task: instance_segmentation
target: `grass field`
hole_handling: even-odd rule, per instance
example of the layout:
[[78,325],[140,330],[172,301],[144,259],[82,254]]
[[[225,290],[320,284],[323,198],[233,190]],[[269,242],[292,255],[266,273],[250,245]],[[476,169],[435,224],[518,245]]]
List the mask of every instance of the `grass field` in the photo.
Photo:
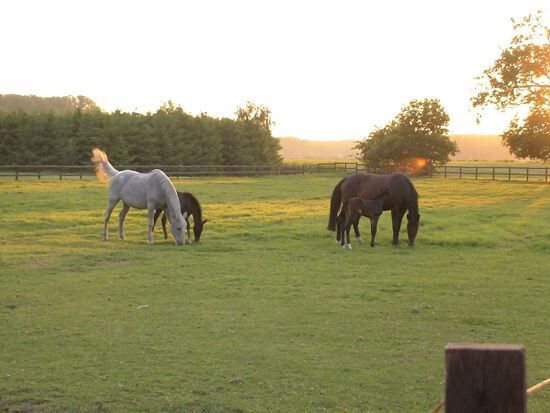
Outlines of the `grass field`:
[[[127,219],[126,242],[116,239],[117,208],[111,222],[111,240],[101,242],[102,218],[108,187],[90,180],[0,182],[0,412],[121,412],[125,411],[200,412],[304,412],[308,411],[427,412],[444,396],[444,347],[448,342],[519,343],[526,345],[528,386],[550,377],[550,226],[550,185],[542,183],[432,179],[415,179],[420,196],[421,225],[415,248],[391,246],[390,214],[382,215],[375,249],[353,241],[353,251],[340,249],[326,230],[329,196],[339,176],[309,176],[252,178],[197,178],[173,181],[178,189],[193,191],[202,202],[207,222],[200,244],[177,247],[157,234],[157,244],[146,245],[146,214],[132,209]],[[550,411],[550,392],[546,389],[528,399],[529,413]],[[361,226],[367,236],[367,222]]]

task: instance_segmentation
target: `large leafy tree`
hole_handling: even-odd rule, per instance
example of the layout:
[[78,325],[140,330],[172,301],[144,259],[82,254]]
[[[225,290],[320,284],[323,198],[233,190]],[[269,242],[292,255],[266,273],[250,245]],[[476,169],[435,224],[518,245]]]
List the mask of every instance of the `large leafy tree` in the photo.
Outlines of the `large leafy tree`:
[[511,153],[521,158],[527,158],[545,160],[550,160],[550,111],[550,28],[543,23],[543,12],[539,11],[524,18],[517,22],[512,20],[515,34],[509,46],[501,52],[500,57],[487,69],[478,78],[477,94],[472,98],[473,107],[481,110],[488,106],[492,106],[502,111],[512,108],[526,108],[528,113],[522,121],[517,115],[512,121],[508,129],[502,136],[504,145],[509,148]]
[[448,162],[450,156],[456,154],[458,150],[456,143],[452,142],[447,135],[449,119],[448,115],[438,99],[412,100],[408,105],[404,106],[396,118],[382,128],[377,128],[355,146],[360,152],[360,159],[370,166],[375,167],[412,169],[417,171],[428,170],[434,166]]

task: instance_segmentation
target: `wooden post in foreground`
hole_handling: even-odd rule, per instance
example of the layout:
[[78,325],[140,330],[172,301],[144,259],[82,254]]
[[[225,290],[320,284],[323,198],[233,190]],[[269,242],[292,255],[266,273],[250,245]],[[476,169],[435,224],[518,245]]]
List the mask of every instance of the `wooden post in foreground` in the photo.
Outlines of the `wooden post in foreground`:
[[445,412],[450,413],[470,413],[489,412],[512,413],[526,413],[526,390],[525,351],[523,346],[518,345],[448,344],[445,349],[446,383]]

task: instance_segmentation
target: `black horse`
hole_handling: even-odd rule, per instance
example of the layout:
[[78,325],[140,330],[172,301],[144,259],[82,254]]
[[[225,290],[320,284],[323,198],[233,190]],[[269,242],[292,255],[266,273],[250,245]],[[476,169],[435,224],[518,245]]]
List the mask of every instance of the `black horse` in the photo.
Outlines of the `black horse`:
[[[331,197],[328,229],[334,232],[337,228],[337,218],[342,202],[354,197],[359,197],[365,199],[376,197],[381,192],[385,193],[383,210],[391,210],[393,233],[393,244],[397,246],[401,224],[404,214],[408,210],[407,218],[408,222],[407,229],[409,245],[413,247],[418,230],[420,216],[418,206],[418,194],[409,178],[401,173],[396,173],[388,175],[380,175],[364,173],[349,175],[340,181],[334,189]],[[358,240],[362,242],[358,227],[359,217],[353,224],[355,234]]]
[[[199,241],[203,230],[203,226],[208,221],[202,219],[202,208],[197,198],[192,193],[186,192],[182,192],[176,191],[179,199],[182,214],[188,213],[185,217],[187,224],[187,236],[190,243],[191,241],[190,233],[189,216],[193,215],[193,224],[194,222],[193,230],[195,238],[195,242]],[[155,212],[153,224],[153,229],[160,214],[164,212],[161,221],[165,239],[168,237],[166,229],[166,214],[163,209],[157,209]]]
[[386,193],[381,193],[373,199],[364,199],[357,197],[350,198],[344,202],[339,216],[338,217],[337,228],[338,234],[337,238],[341,240],[341,245],[347,249],[351,249],[350,234],[351,225],[359,220],[361,216],[369,217],[371,224],[371,247],[374,247],[374,242],[377,230],[377,226],[378,220],[383,211]]

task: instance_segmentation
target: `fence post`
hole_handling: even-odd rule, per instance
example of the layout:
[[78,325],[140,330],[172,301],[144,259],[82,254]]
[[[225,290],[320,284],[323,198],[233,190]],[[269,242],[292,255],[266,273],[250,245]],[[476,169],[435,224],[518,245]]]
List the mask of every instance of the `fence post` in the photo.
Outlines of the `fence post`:
[[39,181],[40,179],[41,181],[41,171],[39,168],[37,176]]
[[545,182],[549,181],[548,180],[548,168],[546,168],[545,171]]
[[18,168],[15,168],[15,181],[18,181]]
[[475,167],[475,178],[477,181],[478,177],[478,167]]
[[460,166],[459,169],[459,179],[462,179],[462,166]]
[[525,348],[520,345],[490,345],[468,344],[450,344],[445,347],[446,381],[445,408],[446,413],[471,412],[496,412],[525,413],[527,401],[526,391]]
[[493,167],[492,170],[492,179],[495,180],[495,167]]
[[62,168],[60,168],[59,171],[59,180],[62,180]]
[[531,168],[527,167],[526,170],[526,180],[529,181],[529,169]]
[[447,167],[448,166],[444,165],[444,178],[447,178]]
[[82,177],[83,171],[81,166],[79,169],[80,180],[82,180]]
[[508,174],[508,179],[510,182],[511,178],[511,167],[507,168],[509,169]]

